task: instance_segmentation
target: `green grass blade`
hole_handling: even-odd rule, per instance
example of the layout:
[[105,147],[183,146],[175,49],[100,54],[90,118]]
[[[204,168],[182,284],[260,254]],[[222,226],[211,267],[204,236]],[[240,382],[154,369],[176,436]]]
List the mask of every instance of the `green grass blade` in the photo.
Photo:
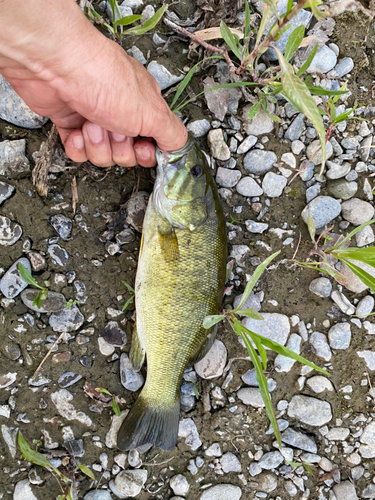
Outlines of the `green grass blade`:
[[134,294],[135,292],[135,290],[126,282],[122,280],[121,279],[122,284],[131,292]]
[[121,36],[128,35],[141,35],[153,29],[158,24],[167,8],[167,5],[164,5],[148,20],[140,26],[135,27],[131,28],[130,29],[123,32]]
[[347,258],[365,263],[371,266],[371,267],[375,267],[375,247],[368,247],[366,248],[352,248],[338,249],[330,253],[339,259],[343,258]]
[[209,329],[214,325],[221,321],[225,318],[225,315],[209,315],[211,316],[206,316],[203,320],[203,326],[205,329]]
[[224,22],[225,21],[221,21],[220,26],[220,32],[224,40],[230,49],[236,57],[240,60],[241,58],[241,50],[239,47],[236,39],[228,27]]
[[117,25],[126,26],[135,22],[143,18],[143,16],[141,15],[130,15],[122,18],[113,23],[114,29]]
[[251,18],[249,4],[247,0],[245,0],[245,24],[244,37],[244,41],[249,35],[251,30],[250,23]]
[[316,54],[318,48],[318,44],[316,44],[308,56],[305,62],[305,63],[302,64],[301,68],[297,71],[296,76],[301,76],[310,66],[313,59]]
[[113,396],[112,397],[112,408],[116,416],[120,416],[120,409],[117,402]]
[[18,270],[23,280],[27,282],[28,284],[33,286],[39,289],[43,289],[42,288],[32,276],[29,270],[21,263],[19,263],[18,266]]
[[132,296],[127,300],[122,309],[122,311],[125,311],[128,306],[132,303],[134,299],[134,295]]
[[96,479],[94,474],[87,466],[80,464],[78,465],[78,469],[90,478],[94,480]]
[[272,9],[269,5],[265,5],[264,8],[261,21],[260,24],[257,34],[256,42],[256,46],[258,46],[261,41],[262,38],[266,28],[273,15]]
[[372,292],[375,292],[375,278],[365,271],[348,260],[346,259],[342,259],[342,263],[343,261],[348,267],[367,287],[369,287]]
[[265,370],[267,369],[267,356],[266,351],[262,345],[260,339],[255,336],[252,336],[251,334],[251,341],[252,339],[254,343],[258,352],[261,357],[264,371]]
[[325,89],[320,86],[316,86],[316,87],[309,83],[305,83],[308,89],[312,95],[325,96],[339,96],[343,95],[347,93],[346,91],[333,91]]
[[238,306],[231,312],[236,313],[241,308],[248,298],[255,285],[264,271],[268,265],[281,251],[277,251],[266,259],[257,267],[249,281],[246,286],[241,300]]
[[108,394],[106,395],[112,396],[112,395],[107,389],[103,388],[95,388],[95,391],[101,393]]
[[256,311],[252,308],[245,308],[247,309],[242,309],[235,313],[241,316],[245,316],[256,320],[262,320],[264,319],[262,315],[258,312]]
[[330,248],[330,251],[334,250],[339,247],[344,243],[352,238],[357,232],[361,230],[365,227],[371,224],[375,223],[375,219],[371,219],[371,220],[357,227],[352,231],[344,238],[337,243],[337,244]]

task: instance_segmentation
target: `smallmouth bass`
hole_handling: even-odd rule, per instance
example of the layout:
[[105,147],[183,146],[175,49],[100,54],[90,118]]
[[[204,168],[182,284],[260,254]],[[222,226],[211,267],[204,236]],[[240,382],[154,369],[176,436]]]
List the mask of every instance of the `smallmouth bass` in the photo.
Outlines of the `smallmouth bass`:
[[179,150],[171,152],[157,151],[157,174],[154,189],[149,201],[143,225],[143,232],[135,284],[136,326],[134,330],[130,355],[134,369],[139,370],[147,357],[147,376],[145,384],[138,398],[122,424],[118,434],[117,445],[121,450],[128,450],[146,444],[153,444],[167,451],[173,450],[177,442],[180,407],[180,387],[182,376],[187,364],[203,356],[212,343],[215,332],[202,328],[203,317],[219,313],[224,289],[226,270],[226,236],[225,221],[216,186],[211,174],[206,158],[193,139],[190,136],[185,146]]

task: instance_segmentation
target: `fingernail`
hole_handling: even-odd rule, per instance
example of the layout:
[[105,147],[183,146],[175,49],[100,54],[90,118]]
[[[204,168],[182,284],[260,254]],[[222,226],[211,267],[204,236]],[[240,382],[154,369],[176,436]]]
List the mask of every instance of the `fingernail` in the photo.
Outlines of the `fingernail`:
[[72,140],[73,142],[74,147],[79,150],[84,148],[85,144],[84,143],[84,139],[82,135],[75,135]]
[[146,161],[150,160],[151,158],[151,153],[149,149],[147,148],[135,148],[136,157],[141,160]]
[[111,138],[116,142],[120,142],[124,141],[124,140],[126,136],[124,135],[111,132],[110,135],[111,133]]
[[89,124],[88,124],[86,128],[89,138],[92,143],[98,143],[104,140],[104,133],[103,128],[95,124],[91,123]]

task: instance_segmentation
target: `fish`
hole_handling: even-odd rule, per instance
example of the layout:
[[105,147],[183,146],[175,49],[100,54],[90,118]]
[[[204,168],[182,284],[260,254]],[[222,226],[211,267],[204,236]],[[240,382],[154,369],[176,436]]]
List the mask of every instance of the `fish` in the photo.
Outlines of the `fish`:
[[139,371],[147,358],[147,375],[145,384],[136,401],[120,427],[117,439],[117,447],[124,451],[151,444],[170,452],[177,444],[180,409],[180,385],[186,366],[199,360],[207,353],[215,338],[215,327],[206,330],[203,325],[204,316],[219,314],[226,278],[227,241],[225,220],[216,185],[205,155],[190,135],[184,147],[171,153],[156,149],[157,171],[153,192],[150,197],[145,215],[135,283],[136,322],[133,334],[130,359],[135,370]]

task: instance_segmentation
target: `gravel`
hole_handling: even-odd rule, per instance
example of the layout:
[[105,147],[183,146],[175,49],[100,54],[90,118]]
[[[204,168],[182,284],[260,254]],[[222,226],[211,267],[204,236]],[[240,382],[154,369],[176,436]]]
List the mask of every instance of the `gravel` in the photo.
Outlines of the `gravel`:
[[289,417],[293,417],[305,424],[310,425],[315,427],[319,427],[324,425],[332,420],[332,416],[331,405],[327,402],[308,396],[297,395],[294,396],[289,404],[287,412]]
[[372,219],[374,215],[375,210],[373,205],[357,198],[353,198],[349,200],[342,203],[342,214],[343,218],[352,224],[358,226]]
[[181,81],[185,76],[180,74],[178,75],[174,74],[170,71],[162,64],[161,64],[156,61],[152,61],[148,64],[147,69],[152,75],[160,86],[161,90],[164,90],[177,83]]
[[334,389],[332,384],[330,380],[323,376],[319,375],[312,377],[308,379],[306,383],[315,393],[319,394],[325,391],[325,390],[329,391],[333,391]]
[[281,196],[282,193],[287,183],[287,179],[282,175],[278,175],[272,172],[267,172],[263,179],[262,186],[263,191],[268,197],[273,198]]
[[332,354],[330,348],[327,341],[327,337],[323,333],[317,332],[313,332],[310,337],[310,342],[313,351],[315,355],[327,361],[331,360]]
[[328,278],[320,277],[322,278],[317,278],[312,281],[309,286],[309,290],[316,295],[323,298],[329,297],[331,294],[332,289],[332,285],[329,279]]
[[341,210],[341,205],[338,200],[328,196],[319,196],[313,199],[303,210],[301,215],[305,223],[307,223],[308,216],[311,215],[316,228],[322,228],[328,224],[340,214]]
[[197,428],[194,422],[191,418],[186,418],[181,420],[179,424],[178,437],[185,439],[185,444],[190,447],[193,451],[197,450],[202,445]]
[[214,129],[210,130],[207,136],[207,141],[210,148],[211,154],[214,158],[223,161],[225,161],[229,159],[231,155],[230,151],[224,139],[223,130],[221,129]]
[[38,500],[32,490],[28,479],[27,479],[20,481],[16,484],[15,489],[13,495],[13,500]]
[[67,332],[74,331],[78,330],[84,321],[84,317],[77,306],[75,305],[70,308],[66,308],[62,310],[59,314],[52,314],[49,318],[49,323],[52,328],[54,332]]
[[262,175],[269,171],[277,160],[276,154],[271,151],[257,150],[251,150],[244,158],[244,167],[247,173],[258,175]]
[[350,481],[345,481],[335,485],[333,487],[333,491],[336,497],[336,500],[358,500],[358,497],[356,492],[355,487]]
[[216,181],[218,185],[223,187],[230,188],[236,186],[241,177],[241,172],[238,170],[232,170],[221,167],[219,167],[217,171],[216,180]]
[[73,224],[71,220],[67,217],[62,214],[60,214],[53,216],[50,220],[51,224],[59,235],[64,241],[68,241],[69,239]]
[[136,392],[143,386],[144,382],[144,378],[141,372],[136,372],[133,368],[129,357],[126,353],[122,353],[120,359],[120,377],[121,383],[124,388],[132,392]]
[[339,323],[330,328],[328,334],[329,344],[332,349],[345,349],[349,348],[351,340],[351,327],[349,323]]
[[339,78],[341,78],[349,73],[354,67],[354,62],[352,58],[350,57],[343,57],[339,62],[334,68],[334,69],[329,72],[327,76],[332,79]]
[[257,143],[258,139],[258,138],[252,135],[250,135],[244,139],[238,147],[236,152],[238,153],[236,154],[242,154],[246,153]]
[[211,379],[216,378],[221,376],[226,365],[227,357],[227,351],[225,345],[220,341],[216,339],[208,353],[199,361],[195,363],[194,368],[198,375],[202,378],[207,379]]
[[170,486],[173,491],[175,495],[183,496],[184,497],[188,493],[189,489],[189,484],[186,478],[182,474],[178,474],[178,475],[172,477],[170,481]]
[[237,457],[233,454],[233,453],[229,452],[223,455],[220,459],[220,464],[224,473],[235,472],[241,472],[242,469],[241,464]]
[[226,484],[222,483],[211,487],[205,490],[201,495],[200,500],[240,500],[242,493],[241,488],[230,484]]
[[310,438],[301,432],[293,429],[289,427],[281,434],[281,438],[283,442],[293,447],[312,453],[317,453],[317,446],[315,442]]
[[312,61],[311,64],[307,70],[308,73],[327,73],[335,67],[337,61],[337,57],[334,51],[325,45],[323,45],[317,52]]
[[206,135],[211,128],[211,123],[206,119],[202,119],[200,120],[196,120],[187,124],[187,130],[192,133],[194,137],[201,137]]
[[257,197],[262,195],[263,194],[263,190],[255,180],[251,177],[247,176],[240,179],[236,186],[236,188],[237,192],[243,196],[248,197]]

